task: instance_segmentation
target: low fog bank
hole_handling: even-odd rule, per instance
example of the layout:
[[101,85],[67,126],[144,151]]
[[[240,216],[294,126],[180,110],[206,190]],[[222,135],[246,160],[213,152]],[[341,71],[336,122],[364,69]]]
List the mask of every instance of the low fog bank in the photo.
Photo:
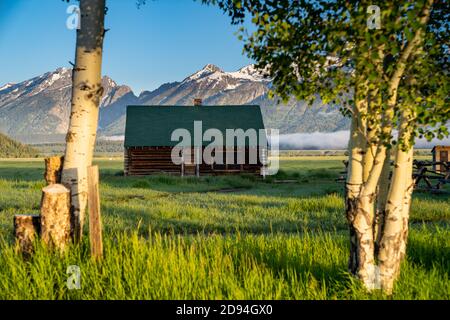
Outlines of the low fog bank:
[[[304,133],[288,134],[280,135],[279,144],[281,150],[339,150],[346,149],[348,145],[349,135],[349,131],[338,131],[334,132],[324,132]],[[430,142],[425,139],[416,139],[415,147],[421,149],[429,149],[436,145],[450,145],[450,136],[442,140],[434,139]]]
[[[279,148],[282,150],[342,150],[347,149],[349,137],[349,131],[343,130],[344,131],[328,132],[298,133],[292,134],[284,134],[279,136]],[[415,147],[419,149],[430,149],[436,145],[450,145],[450,137],[442,140],[434,139],[430,142],[425,139],[416,139]],[[125,136],[104,136],[99,138],[99,140],[112,141],[123,141]]]

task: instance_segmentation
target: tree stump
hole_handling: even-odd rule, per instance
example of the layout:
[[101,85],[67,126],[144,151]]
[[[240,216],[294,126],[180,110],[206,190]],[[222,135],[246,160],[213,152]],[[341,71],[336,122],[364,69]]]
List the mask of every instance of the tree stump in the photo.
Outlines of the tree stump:
[[40,232],[40,215],[35,215],[30,214],[28,215],[14,215],[14,231],[16,242],[19,246],[20,252],[26,257],[30,257],[34,250],[33,242]]
[[61,184],[53,184],[43,188],[43,192],[41,206],[41,236],[44,243],[61,251],[64,251],[70,239],[71,233],[70,195],[70,190]]
[[44,177],[48,185],[55,184],[57,184],[61,182],[61,174],[63,165],[64,157],[60,156],[54,156],[45,159],[45,172]]

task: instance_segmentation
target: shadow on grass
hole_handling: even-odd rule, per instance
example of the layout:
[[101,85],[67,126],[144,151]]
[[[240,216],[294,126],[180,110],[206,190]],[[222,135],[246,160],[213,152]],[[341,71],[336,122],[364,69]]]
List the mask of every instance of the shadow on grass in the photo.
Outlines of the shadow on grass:
[[43,167],[19,167],[15,166],[10,168],[0,168],[0,179],[11,181],[34,181],[43,180],[43,175],[44,171]]
[[410,236],[408,241],[407,252],[407,258],[411,263],[424,268],[430,271],[435,268],[446,274],[450,274],[450,253],[449,246],[450,244],[447,233],[447,236],[443,236],[435,235],[439,238],[430,239],[424,236]]
[[[232,249],[235,250],[234,261],[245,261],[250,258],[258,264],[263,267],[269,268],[278,279],[286,279],[290,277],[290,273],[294,273],[301,279],[305,286],[313,292],[326,292],[327,298],[333,296],[347,294],[354,289],[350,290],[353,285],[354,288],[354,281],[346,271],[346,261],[342,259],[340,249],[336,249],[344,244],[338,242],[334,252],[325,252],[328,248],[322,247],[327,244],[323,240],[324,233],[320,233],[316,236],[323,239],[313,239],[316,237],[309,232],[303,241],[307,243],[304,248],[300,249],[293,247],[283,250],[279,247],[267,247],[267,244],[261,247],[261,242],[244,240],[237,246]],[[308,298],[323,299],[323,296],[311,296]],[[318,290],[317,286],[321,286],[322,290]],[[330,259],[330,255],[335,256]],[[339,284],[338,288],[335,286]],[[332,241],[335,242],[336,238]]]
[[168,216],[164,216],[164,213],[158,210],[141,210],[133,209],[128,207],[124,208],[108,204],[103,204],[102,209],[104,220],[104,228],[106,233],[119,232],[130,232],[138,230],[141,236],[148,237],[151,232],[158,232],[170,234],[195,235],[198,234],[208,235],[253,234],[257,235],[279,233],[288,234],[308,232],[324,232],[347,231],[347,226],[344,221],[341,225],[331,220],[325,215],[318,217],[298,217],[298,220],[293,221],[292,218],[275,216],[269,218],[251,219],[246,220],[241,214],[237,213],[234,214],[230,213],[222,218],[210,218],[203,216],[193,216],[195,213],[186,212],[172,217]]
[[269,196],[273,195],[283,198],[297,198],[335,194],[339,194],[343,195],[343,186],[331,179],[314,180],[314,184],[303,178],[288,179],[289,183],[282,183],[283,179],[275,177],[269,177],[265,180],[258,176],[251,176],[247,175],[239,176],[216,176],[184,177],[164,175],[156,175],[140,177],[122,177],[113,175],[105,175],[101,177],[102,185],[117,189],[146,189],[160,192],[183,193],[226,192],[232,194],[241,194],[259,196]]

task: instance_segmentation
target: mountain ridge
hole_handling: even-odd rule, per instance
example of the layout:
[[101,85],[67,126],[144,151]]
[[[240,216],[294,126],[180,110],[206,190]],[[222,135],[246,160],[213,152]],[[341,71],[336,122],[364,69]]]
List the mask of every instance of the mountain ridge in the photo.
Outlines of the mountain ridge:
[[[291,100],[287,103],[278,104],[267,97],[272,83],[263,72],[252,65],[244,66],[236,71],[228,72],[213,64],[207,64],[202,68],[181,80],[163,84],[155,90],[142,92],[137,96],[129,86],[118,84],[108,76],[102,77],[102,84],[105,89],[100,105],[99,128],[99,136],[114,136],[123,135],[125,122],[126,105],[192,105],[194,98],[201,98],[204,105],[232,105],[255,104],[260,105],[266,127],[279,129],[281,133],[313,132],[317,131],[326,132],[348,129],[348,120],[343,118],[335,105],[324,105],[318,98],[310,108],[304,101]],[[25,142],[44,142],[64,136],[69,125],[72,69],[66,68],[59,68],[54,71],[14,84],[10,83],[0,86],[0,131]]]

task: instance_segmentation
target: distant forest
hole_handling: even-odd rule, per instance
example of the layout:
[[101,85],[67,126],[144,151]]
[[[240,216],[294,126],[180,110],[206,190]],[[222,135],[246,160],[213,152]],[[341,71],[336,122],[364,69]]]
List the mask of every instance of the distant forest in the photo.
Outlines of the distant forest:
[[32,147],[21,143],[10,138],[5,135],[0,133],[0,158],[20,158],[39,157],[39,151]]
[[[114,141],[98,140],[96,144],[94,157],[113,157],[122,156],[124,148],[123,147],[123,141]],[[49,143],[45,144],[37,144],[32,146],[38,149],[40,154],[44,156],[59,155],[63,155],[65,150],[65,143]]]

